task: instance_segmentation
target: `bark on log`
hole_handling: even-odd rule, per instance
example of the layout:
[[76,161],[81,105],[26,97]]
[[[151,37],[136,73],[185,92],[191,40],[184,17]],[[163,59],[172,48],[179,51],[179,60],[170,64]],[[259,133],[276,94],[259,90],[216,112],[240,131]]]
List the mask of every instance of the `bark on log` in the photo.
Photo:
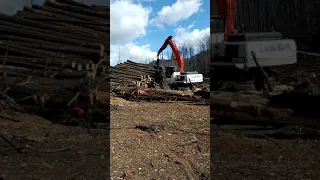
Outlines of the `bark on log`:
[[117,74],[132,75],[137,75],[139,76],[144,75],[148,75],[155,76],[152,74],[150,74],[139,71],[138,70],[130,69],[114,68],[110,68],[110,73],[113,74]]
[[[16,27],[11,27],[3,25],[0,25],[0,33],[9,34],[13,34],[24,37],[28,37],[37,39],[49,41],[56,42],[64,44],[76,45],[85,46],[96,46],[99,44],[95,43],[89,43],[80,39],[75,39],[71,38],[68,36],[59,36],[52,34],[49,31],[49,35],[48,33],[39,32],[26,29],[20,29]],[[108,41],[108,39],[105,40]]]
[[141,80],[141,78],[136,76],[126,76],[120,75],[116,76],[114,75],[110,75],[111,79],[112,82],[114,79],[120,79],[118,80],[125,79],[129,79],[133,81],[137,81]]
[[5,74],[6,76],[25,77],[31,76],[44,77],[62,79],[79,79],[87,77],[89,74],[88,72],[72,71],[64,71],[44,70],[34,70],[26,68],[20,67],[6,66],[0,65],[0,72],[1,74]]
[[4,35],[6,34],[2,35],[1,34],[0,39],[2,39],[8,41],[8,40],[12,42],[33,43],[31,44],[47,44],[53,46],[53,51],[57,52],[56,51],[62,48],[63,49],[65,48],[70,49],[74,48],[76,49],[80,49],[84,51],[84,54],[88,54],[92,53],[93,54],[100,53],[100,57],[103,57],[104,52],[106,52],[106,50],[104,46],[99,44],[93,45],[86,44],[84,45],[71,45],[65,44],[58,42],[59,43],[54,43],[51,41],[42,40],[30,38],[22,37],[11,35]]
[[87,15],[92,16],[104,18],[109,17],[110,13],[108,12],[94,11],[90,9],[81,7],[77,7],[64,3],[59,2],[47,1],[46,5],[63,9],[78,13]]
[[39,22],[26,19],[23,19],[2,14],[0,14],[0,19],[2,23],[2,24],[11,25],[9,26],[21,25],[34,27],[44,29],[49,31],[53,31],[63,33],[72,33],[72,35],[82,36],[88,38],[94,38],[101,41],[101,38],[103,38],[107,39],[108,37],[106,33],[108,33],[109,32],[105,32],[103,33],[91,30],[89,31],[84,31],[82,28],[82,31],[72,31],[72,29],[64,27],[60,27],[58,26],[45,23],[39,23]]
[[158,89],[154,89],[144,88],[146,89],[142,89],[138,92],[142,95],[147,95],[151,94],[160,95],[177,96],[181,96],[182,97],[187,96],[185,97],[190,97],[194,95],[194,93],[190,91],[191,92],[187,91],[180,91],[170,90]]
[[137,67],[143,69],[149,70],[153,70],[154,68],[153,66],[146,64],[142,64],[129,61],[126,62],[118,64],[121,66],[130,66]]
[[[73,0],[56,0],[57,2],[64,3],[69,5],[82,7],[87,8],[91,8],[95,7],[94,5],[90,6],[84,4]],[[104,8],[107,8],[104,6],[96,6],[101,8],[103,7]],[[102,11],[101,9],[100,11]]]
[[133,74],[137,73],[141,75],[149,75],[153,77],[156,75],[156,71],[155,70],[147,71],[139,69],[140,68],[133,67],[127,68],[129,67],[123,67],[118,66],[114,67],[111,67],[110,71],[120,72],[135,73]]
[[53,35],[62,38],[66,37],[78,40],[89,43],[97,44],[102,43],[101,39],[95,39],[91,37],[79,36],[75,35],[71,33],[66,33],[56,32],[55,30],[49,29],[43,29],[31,26],[18,24],[13,23],[0,20],[1,25],[5,26],[8,28],[16,28],[19,30],[23,29],[24,30],[32,31],[34,33],[41,33]]
[[[81,25],[84,27],[88,29],[94,30],[99,32],[108,33],[109,35],[110,31],[110,25],[108,26],[96,26],[88,24],[84,24],[86,25]],[[108,37],[104,39],[109,39],[109,37]]]
[[[44,6],[40,8],[47,12],[61,14],[70,17],[75,18],[80,20],[93,21],[103,25],[105,25],[107,18],[103,18],[88,16],[77,13],[72,12],[63,10],[53,7],[48,6]],[[34,6],[33,8],[35,8]]]
[[[41,21],[52,22],[62,22],[77,25],[85,24],[101,26],[98,22],[81,20],[75,19],[73,19],[69,17],[65,17],[61,15],[58,17],[60,18],[52,17],[40,14],[32,13],[24,11],[18,11],[16,15],[21,18],[31,20]],[[108,26],[110,26],[110,23],[106,21],[103,25]],[[64,19],[59,19],[62,18]]]
[[132,95],[137,96],[141,96],[152,98],[169,99],[173,99],[189,101],[207,101],[204,99],[199,98],[201,97],[194,96],[193,92],[178,91],[170,90],[156,89],[152,89],[146,88],[140,89],[136,87],[131,88],[129,87],[116,87],[118,88],[114,88],[112,91],[120,96],[131,97]]
[[85,83],[84,79],[66,80],[62,80],[46,78],[38,78],[34,77],[30,79],[31,78],[11,77],[1,78],[0,82],[1,88],[5,89],[7,86],[11,88],[6,92],[9,96],[15,99],[19,98],[23,98],[31,96],[36,96],[44,98],[46,100],[51,99],[56,100],[63,101],[63,99],[68,97],[69,102],[73,96],[78,92],[79,92],[80,88]]
[[11,54],[22,55],[30,57],[39,58],[54,58],[71,59],[76,60],[77,63],[80,64],[87,62],[86,64],[97,61],[96,59],[84,59],[84,57],[75,54],[65,53],[58,53],[50,51],[41,50],[30,48],[12,44],[6,45],[8,44],[0,44],[0,51],[6,51],[8,47],[8,53]]
[[4,57],[0,57],[0,61],[2,62],[6,61],[4,62],[9,65],[24,66],[30,68],[54,69],[62,69],[64,68],[75,69],[77,64],[83,64],[88,62],[81,61],[77,59],[72,59],[66,58],[60,59],[62,58],[32,58],[28,57],[12,56],[8,56],[7,58]]
[[17,45],[21,47],[26,47],[34,49],[49,51],[51,51],[61,53],[69,53],[75,55],[81,55],[94,58],[94,59],[99,58],[100,58],[101,54],[100,50],[92,50],[85,48],[84,48],[77,46],[66,45],[60,44],[48,43],[42,44],[44,43],[31,43],[27,42],[9,41],[0,41],[1,44],[8,44]]

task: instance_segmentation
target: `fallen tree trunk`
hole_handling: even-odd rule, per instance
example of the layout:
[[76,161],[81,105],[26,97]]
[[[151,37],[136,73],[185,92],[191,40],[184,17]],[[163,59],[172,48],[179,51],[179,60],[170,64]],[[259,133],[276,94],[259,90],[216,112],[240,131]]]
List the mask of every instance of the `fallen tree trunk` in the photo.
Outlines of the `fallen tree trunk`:
[[141,89],[136,87],[117,87],[111,90],[113,92],[122,97],[130,97],[128,98],[137,97],[142,97],[160,99],[168,100],[171,99],[189,101],[202,101],[206,102],[209,101],[193,94],[193,92],[178,91],[172,90],[155,89],[145,88]]
[[87,48],[83,48],[78,46],[73,46],[60,44],[46,43],[19,42],[17,41],[1,41],[1,44],[9,44],[16,45],[20,47],[25,47],[40,50],[48,51],[52,51],[56,53],[66,53],[76,55],[82,55],[96,59],[96,58],[100,58],[101,54],[100,50],[91,50]]
[[137,69],[131,68],[133,69],[129,69],[120,67],[111,67],[110,69],[110,73],[128,74],[129,76],[129,74],[144,75],[148,75],[152,77],[155,77],[156,75],[156,73],[154,72],[149,72],[141,71]]
[[154,89],[147,88],[139,90],[139,94],[142,95],[148,95],[152,94],[156,95],[173,96],[190,97],[191,97],[195,94],[193,92],[189,91],[182,91],[170,90],[158,89]]
[[73,59],[75,60],[77,64],[81,64],[84,62],[88,62],[85,64],[89,64],[91,60],[91,62],[96,62],[98,58],[89,59],[85,59],[85,57],[78,55],[74,53],[73,54],[69,53],[59,53],[51,51],[41,50],[12,44],[1,44],[1,41],[0,43],[0,51],[8,51],[8,54],[13,54],[23,55],[36,58],[62,58]]
[[71,50],[74,48],[78,49],[80,48],[81,50],[88,51],[87,54],[91,53],[94,54],[100,53],[100,57],[102,57],[104,53],[108,51],[103,45],[97,44],[72,45],[68,44],[59,43],[59,42],[54,43],[51,41],[42,40],[31,38],[21,37],[12,35],[8,35],[4,34],[0,36],[0,39],[11,42],[27,43],[38,44],[47,44],[51,46],[53,46],[53,51],[55,51],[55,52],[60,49],[66,47]]
[[108,26],[111,24],[108,22],[107,21],[102,24],[101,24],[98,22],[92,21],[80,20],[68,17],[69,16],[64,16],[60,15],[59,17],[52,17],[40,14],[23,11],[19,11],[16,15],[20,17],[21,18],[31,20],[39,21],[54,22],[61,22],[78,25],[87,24],[92,25],[103,26]]
[[138,64],[133,64],[125,62],[126,63],[121,63],[116,66],[118,67],[133,68],[134,68],[146,71],[154,71],[154,68],[151,66],[146,66]]
[[102,38],[107,38],[107,35],[105,35],[109,32],[100,33],[102,32],[92,30],[88,31],[78,31],[80,30],[75,31],[72,29],[64,27],[60,27],[55,25],[44,23],[40,23],[36,21],[25,19],[18,18],[2,14],[0,14],[0,19],[3,25],[16,26],[22,25],[30,27],[30,26],[33,27],[44,29],[49,31],[53,31],[61,33],[68,34],[72,33],[72,35],[75,35],[88,38],[94,38],[102,42],[101,39]]
[[[92,46],[96,46],[99,44],[97,43],[89,43],[80,39],[75,39],[71,38],[68,36],[60,36],[49,33],[40,32],[26,29],[16,28],[18,27],[13,27],[2,25],[0,25],[0,33],[9,34],[13,34],[24,37],[28,37],[38,39],[55,42],[65,44],[77,45],[84,46],[88,45]],[[108,39],[104,40],[107,41],[108,41]]]
[[55,58],[45,58],[41,57],[37,58],[24,57],[14,56],[10,56],[6,57],[0,57],[0,61],[8,65],[19,66],[23,66],[28,68],[37,69],[49,69],[53,70],[58,69],[76,69],[78,64],[86,64],[89,62],[82,62],[81,60],[75,59],[69,59],[63,58],[65,59]]
[[[119,76],[122,76],[123,75],[123,76],[135,76],[135,77],[141,77],[141,76],[149,75],[149,74],[147,74],[139,71],[129,70],[128,71],[127,70],[123,70],[123,69],[115,69],[115,68],[112,68],[110,69],[110,73],[114,75],[119,75]],[[152,77],[152,75],[150,75]]]
[[31,69],[8,66],[6,66],[0,65],[0,73],[4,75],[5,76],[26,77],[31,76],[44,77],[62,79],[80,79],[89,76],[89,72],[83,71],[66,71],[46,70],[31,70]]
[[98,44],[103,42],[99,39],[95,39],[91,37],[79,36],[75,35],[71,33],[65,33],[57,32],[53,30],[49,29],[43,29],[26,25],[17,24],[5,21],[0,20],[1,25],[3,25],[7,27],[12,29],[16,28],[19,30],[23,29],[24,30],[32,31],[35,33],[41,33],[48,34],[56,36],[63,38],[64,37],[73,38],[71,39],[79,40],[84,42]]
[[[64,15],[69,17],[76,18],[79,20],[93,21],[98,23],[102,25],[105,25],[106,21],[106,18],[102,18],[96,17],[88,16],[81,14],[68,11],[62,10],[58,8],[48,6],[44,6],[40,8],[47,12],[55,13]],[[34,6],[33,8],[35,8]]]

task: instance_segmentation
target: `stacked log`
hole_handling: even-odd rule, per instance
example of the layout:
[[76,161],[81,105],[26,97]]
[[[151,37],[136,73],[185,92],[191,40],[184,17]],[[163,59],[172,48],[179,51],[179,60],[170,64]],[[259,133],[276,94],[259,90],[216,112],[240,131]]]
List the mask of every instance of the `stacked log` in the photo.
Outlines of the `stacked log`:
[[[194,91],[182,91],[168,90],[168,88],[164,88],[165,86],[164,81],[165,77],[162,68],[156,68],[150,65],[146,64],[142,64],[138,63],[128,60],[127,62],[121,63],[114,67],[110,67],[110,77],[112,92],[116,95],[127,99],[144,100],[168,100],[191,101],[202,102],[208,104],[210,98],[207,92],[203,92],[203,89],[198,88]],[[158,80],[161,79],[162,81]]]
[[[0,68],[2,99],[1,103],[4,108],[12,108],[24,111],[32,109],[34,112],[47,115],[59,112],[58,113],[69,111],[72,109],[81,109],[82,114],[89,114],[93,108],[101,108],[97,101],[96,94],[100,87],[109,95],[109,78],[108,74],[109,60],[109,35],[110,31],[109,18],[109,7],[88,6],[69,0],[58,0],[54,1],[48,1],[42,6],[25,7],[22,11],[18,11],[15,15],[11,16],[0,14],[0,52],[2,55],[0,58],[1,64]],[[108,111],[109,106],[104,103],[104,109]]]
[[137,87],[148,87],[155,86],[155,82],[154,81],[156,74],[156,72],[152,65],[137,63],[129,60],[127,61],[119,64],[113,67],[110,67],[110,71],[111,83],[113,87],[123,86],[126,87],[130,86]]

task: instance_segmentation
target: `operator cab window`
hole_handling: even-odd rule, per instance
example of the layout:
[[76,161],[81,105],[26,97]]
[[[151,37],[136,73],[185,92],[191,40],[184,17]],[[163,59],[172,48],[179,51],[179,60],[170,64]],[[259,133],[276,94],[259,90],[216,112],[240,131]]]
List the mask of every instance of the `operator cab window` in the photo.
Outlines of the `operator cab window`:
[[166,78],[171,78],[171,74],[172,75],[174,71],[174,67],[166,67],[166,71],[165,75],[166,73]]

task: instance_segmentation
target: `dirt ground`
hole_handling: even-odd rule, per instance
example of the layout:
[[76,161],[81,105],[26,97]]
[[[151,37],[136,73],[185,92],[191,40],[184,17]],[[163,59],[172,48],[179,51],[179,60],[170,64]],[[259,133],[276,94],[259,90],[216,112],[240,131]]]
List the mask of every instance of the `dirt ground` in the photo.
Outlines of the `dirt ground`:
[[174,180],[187,179],[209,179],[210,153],[210,137],[209,106],[197,105],[179,102],[168,102],[164,103],[158,102],[133,102],[111,99],[112,104],[118,103],[117,108],[111,111],[111,174],[112,179],[122,179],[124,176],[127,179],[157,179],[161,180],[166,179]]
[[213,161],[211,162],[212,172],[211,177],[217,180],[241,179],[252,180],[263,179],[286,180],[315,180],[320,178],[320,135],[318,131],[312,129],[297,127],[288,127],[277,129],[266,129],[259,127],[250,127],[230,125],[219,126],[211,125],[211,128],[212,156]]
[[[106,179],[108,170],[106,153],[108,148],[106,140],[108,137],[106,130],[92,130],[91,136],[84,128],[54,124],[44,119],[34,116],[28,116],[24,115],[16,116],[12,119],[0,118],[0,133],[12,142],[18,147],[26,146],[30,148],[24,148],[19,152],[12,147],[5,139],[0,137],[0,179],[7,180],[17,180],[21,179],[28,180],[92,180],[94,179],[101,180]],[[7,153],[3,151],[8,150]],[[18,120],[19,122],[14,122]]]

